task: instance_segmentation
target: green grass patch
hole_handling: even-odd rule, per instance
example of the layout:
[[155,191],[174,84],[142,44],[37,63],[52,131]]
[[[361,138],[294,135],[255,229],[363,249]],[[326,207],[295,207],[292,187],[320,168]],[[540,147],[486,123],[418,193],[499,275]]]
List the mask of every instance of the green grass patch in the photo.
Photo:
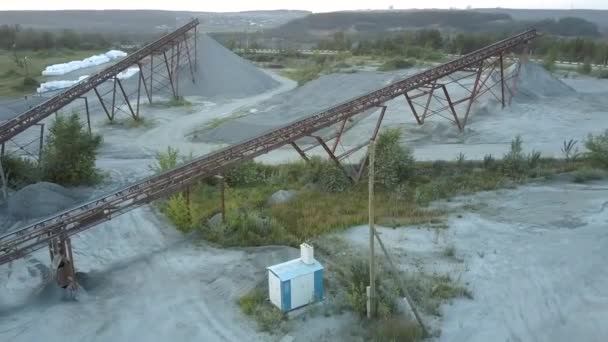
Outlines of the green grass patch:
[[44,81],[45,78],[41,75],[42,71],[49,65],[63,63],[75,60],[81,60],[101,52],[97,50],[81,50],[56,49],[45,51],[21,51],[17,52],[17,59],[24,60],[27,56],[27,67],[21,67],[16,64],[14,55],[12,51],[0,50],[0,97],[12,97],[25,95],[34,92],[39,83]]
[[280,328],[285,320],[285,315],[277,308],[269,302],[267,295],[267,287],[260,285],[239,299],[238,304],[241,309],[246,315],[251,317],[258,325],[259,329],[266,332],[275,332]]
[[156,123],[153,119],[150,119],[142,117],[136,120],[131,117],[119,117],[121,118],[116,118],[112,121],[108,120],[105,123],[106,126],[110,127],[128,129],[133,129],[138,128],[149,129],[155,127]]
[[380,71],[390,71],[410,68],[416,65],[416,61],[409,59],[400,59],[396,58],[398,59],[392,59],[388,61],[381,65],[378,69]]
[[606,178],[606,171],[600,169],[592,168],[582,168],[582,169],[575,171],[573,175],[573,182],[578,183],[588,183],[586,182],[601,180]]

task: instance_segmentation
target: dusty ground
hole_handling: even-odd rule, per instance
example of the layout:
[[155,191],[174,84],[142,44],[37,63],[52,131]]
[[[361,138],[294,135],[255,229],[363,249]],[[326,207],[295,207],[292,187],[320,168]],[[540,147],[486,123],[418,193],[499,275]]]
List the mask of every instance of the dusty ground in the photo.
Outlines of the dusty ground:
[[[450,208],[449,229],[439,232],[422,228],[381,229],[384,241],[400,258],[402,266],[414,264],[429,271],[447,272],[470,285],[474,300],[461,299],[443,307],[443,319],[435,323],[442,332],[441,341],[570,341],[577,338],[596,342],[608,334],[601,322],[608,312],[607,273],[602,270],[608,256],[602,248],[606,243],[604,211],[607,183],[590,185],[550,184],[524,187],[516,190],[480,194],[441,204]],[[54,286],[44,286],[49,255],[44,251],[0,269],[0,341],[37,341],[43,336],[50,341],[70,340],[123,341],[136,339],[159,340],[270,340],[278,338],[256,333],[255,326],[238,311],[235,300],[263,278],[264,267],[295,255],[292,249],[275,247],[247,250],[219,250],[205,244],[198,244],[176,232],[164,219],[157,217],[148,206],[124,215],[76,237],[74,242],[78,271],[86,273],[81,280],[85,289],[78,304],[62,301]],[[455,132],[455,128],[432,120],[421,127],[415,126],[404,101],[390,103],[385,126],[405,126],[408,145],[413,146],[418,159],[453,158],[461,151],[471,157],[506,151],[512,136],[521,133],[528,149],[537,148],[547,153],[559,151],[562,140],[582,137],[606,127],[605,95],[608,91],[608,82],[579,79],[568,82],[580,92],[558,97],[518,101],[509,109],[499,112],[492,107],[475,115],[463,137]],[[94,130],[104,136],[105,142],[97,165],[110,175],[107,182],[93,191],[93,196],[149,175],[155,152],[176,146],[184,154],[203,155],[224,145],[192,141],[190,134],[210,122],[256,106],[294,88],[295,83],[273,75],[281,86],[256,96],[235,100],[210,101],[194,97],[190,108],[145,108],[146,125],[134,128],[106,125],[101,114],[93,118]],[[342,329],[353,319],[339,317],[330,319],[313,319],[293,327],[296,340],[332,340],[336,329]],[[358,143],[375,125],[373,115],[349,131],[341,148]],[[289,149],[281,149],[259,158],[268,163],[297,159],[297,154]],[[367,227],[355,227],[343,236],[354,243],[365,243]],[[450,244],[455,246],[457,259],[449,260],[441,256],[441,251]],[[78,316],[90,317],[74,325],[72,319]]]

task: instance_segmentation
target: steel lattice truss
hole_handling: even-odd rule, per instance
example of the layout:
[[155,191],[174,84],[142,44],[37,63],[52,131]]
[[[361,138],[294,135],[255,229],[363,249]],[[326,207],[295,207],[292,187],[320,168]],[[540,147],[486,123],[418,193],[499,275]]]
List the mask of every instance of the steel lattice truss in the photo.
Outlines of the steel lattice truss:
[[[512,94],[514,86],[508,86],[504,76],[502,61],[505,55],[522,48],[539,34],[532,29],[486,47],[450,62],[443,64],[394,83],[378,90],[343,103],[254,138],[196,159],[187,164],[164,173],[146,179],[4,236],[0,237],[0,265],[20,258],[46,246],[54,240],[66,238],[154,200],[185,189],[204,178],[216,175],[236,165],[288,144],[292,145],[302,157],[307,158],[306,153],[295,142],[305,137],[313,137],[337,164],[354,152],[348,151],[340,155],[334,154],[347,121],[358,114],[377,108],[382,108],[372,139],[377,134],[389,100],[403,96],[411,102],[412,110],[419,123],[423,123],[426,117],[446,112],[453,116],[446,116],[461,129],[466,125],[471,103],[485,92],[493,92],[504,105],[508,101],[506,93]],[[470,89],[463,85],[471,93],[463,99],[452,100],[446,88],[448,82],[463,83],[455,74],[468,72],[475,76],[474,88]],[[334,143],[330,144],[314,133],[335,125],[339,128]],[[447,110],[430,109],[427,104],[429,98],[446,103]],[[466,104],[465,114],[454,113],[457,101]],[[344,168],[345,173],[354,179],[361,174],[366,158],[355,175]],[[428,97],[422,104],[415,104],[416,99]],[[494,71],[500,67],[497,84]],[[416,107],[422,105],[422,111]],[[356,148],[363,148],[367,143]]]
[[[158,84],[169,84],[174,97],[178,97],[178,85],[180,71],[188,64],[193,79],[196,66],[196,32],[199,21],[196,19],[190,22],[130,55],[117,63],[89,77],[42,103],[15,117],[0,124],[0,143],[4,143],[54,113],[58,112],[75,101],[84,97],[87,113],[89,108],[85,95],[90,92],[94,92],[109,120],[113,121],[117,111],[125,111],[135,119],[139,119],[140,96],[143,89],[151,103],[153,93],[158,90]],[[124,83],[119,75],[134,66],[138,68],[137,94],[136,105],[132,104]],[[154,76],[162,78],[155,81]]]

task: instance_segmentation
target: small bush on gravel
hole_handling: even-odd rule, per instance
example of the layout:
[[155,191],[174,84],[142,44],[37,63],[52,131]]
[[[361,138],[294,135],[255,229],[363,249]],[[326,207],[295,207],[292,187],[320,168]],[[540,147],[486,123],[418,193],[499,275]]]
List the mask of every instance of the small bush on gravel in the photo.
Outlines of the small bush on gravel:
[[267,299],[267,287],[260,285],[239,299],[238,304],[242,311],[247,315],[253,317],[262,331],[272,332],[281,327],[281,323],[285,320],[285,315],[277,308],[272,305]]
[[41,181],[41,172],[38,164],[32,160],[26,158],[8,155],[2,156],[2,165],[8,186],[18,189],[23,187]]
[[573,181],[576,183],[585,183],[591,181],[604,179],[606,176],[606,172],[602,170],[590,168],[584,168],[574,172],[574,176]]
[[372,323],[370,329],[372,333],[371,340],[375,342],[412,342],[421,341],[423,337],[422,331],[416,322],[411,321],[404,317],[393,317],[389,319],[385,319]]
[[389,189],[395,189],[398,184],[408,179],[413,175],[415,166],[414,162],[414,158],[411,150],[400,145],[401,130],[393,128],[386,130],[379,135],[376,145],[375,171],[376,183],[381,185]]
[[47,139],[47,144],[44,151],[42,163],[42,167],[43,179],[55,183],[69,186],[95,183],[100,180],[101,176],[95,167],[96,155],[97,150],[101,144],[102,140],[101,136],[95,135],[90,135],[85,129],[77,113],[66,116],[62,115],[55,119],[51,125]]
[[393,59],[386,62],[377,69],[380,71],[389,71],[410,68],[416,65],[415,61],[408,59]]
[[587,149],[586,157],[596,166],[604,168],[608,168],[608,129],[601,134],[595,135],[590,134],[585,142],[585,146]]

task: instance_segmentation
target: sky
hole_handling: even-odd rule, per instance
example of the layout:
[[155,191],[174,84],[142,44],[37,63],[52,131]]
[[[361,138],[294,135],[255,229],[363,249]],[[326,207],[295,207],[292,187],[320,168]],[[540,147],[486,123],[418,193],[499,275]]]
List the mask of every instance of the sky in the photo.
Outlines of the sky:
[[48,10],[71,9],[155,9],[224,12],[251,10],[286,9],[293,9],[310,10],[316,12],[324,12],[342,10],[371,9],[387,9],[391,6],[396,9],[423,8],[465,8],[469,6],[476,8],[502,7],[511,8],[554,8],[567,9],[571,8],[582,9],[608,9],[608,0],[321,0],[226,0],[222,1],[204,0],[106,0],[102,1],[72,0],[0,0],[0,10]]

